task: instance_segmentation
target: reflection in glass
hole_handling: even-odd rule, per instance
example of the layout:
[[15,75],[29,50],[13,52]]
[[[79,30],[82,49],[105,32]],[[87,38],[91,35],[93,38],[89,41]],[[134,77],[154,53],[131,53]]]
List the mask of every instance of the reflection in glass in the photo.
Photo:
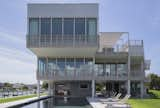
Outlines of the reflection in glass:
[[106,64],[105,74],[108,76],[112,73],[111,72],[110,64]]
[[65,63],[65,59],[63,58],[57,58],[57,66],[58,74],[63,75],[64,75]]
[[30,18],[29,21],[29,35],[32,36],[38,36],[39,34],[39,19],[37,18]]
[[92,41],[94,38],[95,40],[95,38],[97,34],[97,22],[96,18],[88,18],[87,21],[87,34],[88,38],[87,36],[88,41]]
[[70,75],[73,75],[74,73],[75,68],[74,63],[74,58],[67,58],[66,61],[66,73]]
[[117,72],[119,76],[126,76],[127,74],[126,68],[126,64],[117,64]]
[[111,76],[116,76],[116,65],[115,64],[111,64],[110,67],[111,74],[110,72]]
[[56,59],[54,58],[49,58],[48,61],[48,71],[50,75],[51,75],[55,74],[57,65],[56,64]]
[[39,58],[38,61],[38,71],[40,75],[44,75],[46,70],[46,59],[44,58]]

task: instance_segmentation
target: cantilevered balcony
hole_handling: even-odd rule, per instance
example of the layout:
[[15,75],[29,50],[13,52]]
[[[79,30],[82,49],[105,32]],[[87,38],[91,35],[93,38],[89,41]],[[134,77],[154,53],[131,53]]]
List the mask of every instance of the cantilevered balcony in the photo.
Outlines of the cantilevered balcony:
[[51,57],[56,56],[54,57],[61,56],[81,56],[93,57],[98,47],[98,36],[84,36],[80,35],[68,36],[64,35],[66,36],[29,36],[28,34],[27,39],[27,47],[34,53],[38,56],[42,57],[47,56],[47,57]]
[[53,36],[46,36],[48,35],[42,36],[31,36],[27,35],[27,47],[30,48],[48,48],[59,47],[57,48],[63,47],[61,48],[66,47],[95,47],[96,45],[96,48],[98,44],[97,37],[95,36],[91,36],[89,37],[81,35],[72,36],[70,35],[60,36],[62,35],[57,36],[59,35]]

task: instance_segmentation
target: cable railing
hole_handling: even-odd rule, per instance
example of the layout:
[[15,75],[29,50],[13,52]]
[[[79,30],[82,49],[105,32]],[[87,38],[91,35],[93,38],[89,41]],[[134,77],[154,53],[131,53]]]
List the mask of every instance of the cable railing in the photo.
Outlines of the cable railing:
[[97,36],[93,36],[77,35],[63,35],[65,36],[59,35],[50,36],[48,35],[44,35],[42,36],[29,36],[25,37],[27,38],[27,47],[59,47],[63,46],[61,47],[71,46],[76,47],[81,46],[79,47],[86,46],[96,46],[98,45]]

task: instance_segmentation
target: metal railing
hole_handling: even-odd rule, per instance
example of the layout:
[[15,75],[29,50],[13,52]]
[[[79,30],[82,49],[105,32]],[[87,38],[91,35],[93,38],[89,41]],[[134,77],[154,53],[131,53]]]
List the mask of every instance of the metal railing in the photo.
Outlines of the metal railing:
[[132,46],[143,46],[143,40],[129,40],[129,45]]
[[74,47],[93,46],[98,46],[98,41],[97,41],[98,36],[92,36],[78,35],[72,36],[74,35],[63,35],[65,36],[59,35],[51,36],[47,35],[39,36],[31,36],[27,35],[26,37],[27,41],[27,47],[63,47],[70,46],[68,47],[72,46]]

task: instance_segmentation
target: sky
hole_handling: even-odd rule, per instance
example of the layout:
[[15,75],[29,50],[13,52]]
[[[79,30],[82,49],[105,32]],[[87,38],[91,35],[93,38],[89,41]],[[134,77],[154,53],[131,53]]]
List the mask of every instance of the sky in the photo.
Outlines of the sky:
[[160,75],[160,44],[160,0],[1,0],[0,7],[0,82],[23,83],[31,84],[32,83],[36,83],[36,56],[30,51],[26,47],[26,43],[25,39],[27,32],[27,3],[75,3],[79,2],[86,3],[86,2],[91,3],[99,3],[99,7],[100,31],[103,32],[129,32],[130,36],[130,39],[144,40],[145,59],[151,59],[151,69],[147,72],[152,72]]

